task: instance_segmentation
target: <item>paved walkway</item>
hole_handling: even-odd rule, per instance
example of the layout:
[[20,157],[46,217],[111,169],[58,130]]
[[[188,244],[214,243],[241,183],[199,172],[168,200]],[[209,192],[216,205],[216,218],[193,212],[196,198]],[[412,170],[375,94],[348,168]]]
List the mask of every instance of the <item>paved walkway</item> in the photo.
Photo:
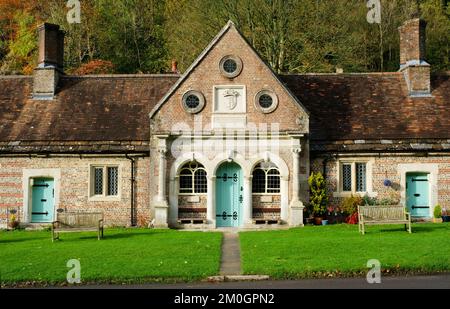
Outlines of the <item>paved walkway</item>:
[[241,274],[240,248],[239,235],[238,233],[233,231],[234,232],[224,232],[223,235],[221,259],[220,274],[225,276],[228,275],[237,275]]

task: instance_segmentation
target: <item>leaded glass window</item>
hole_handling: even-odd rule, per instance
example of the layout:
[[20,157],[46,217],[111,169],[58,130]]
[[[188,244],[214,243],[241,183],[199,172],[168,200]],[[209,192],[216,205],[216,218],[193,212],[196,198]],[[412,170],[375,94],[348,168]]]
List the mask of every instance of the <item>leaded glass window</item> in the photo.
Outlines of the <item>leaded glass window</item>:
[[260,193],[280,193],[280,175],[278,170],[274,165],[264,166],[264,164],[260,164],[256,166],[253,172],[252,185],[252,192],[257,194]]
[[94,168],[94,195],[102,195],[103,193],[103,168],[96,168],[98,167]]
[[110,196],[114,196],[118,195],[118,167],[107,167],[108,183],[107,195]]
[[351,164],[343,164],[342,167],[342,173],[343,191],[352,191],[352,168]]
[[116,166],[96,166],[91,168],[91,196],[103,196],[101,197],[110,196],[119,196],[119,168]]
[[192,162],[185,164],[182,168],[180,172],[179,179],[179,193],[190,194],[207,193],[207,174],[204,166],[196,162]]
[[359,192],[365,192],[366,190],[366,163],[356,163],[356,191]]

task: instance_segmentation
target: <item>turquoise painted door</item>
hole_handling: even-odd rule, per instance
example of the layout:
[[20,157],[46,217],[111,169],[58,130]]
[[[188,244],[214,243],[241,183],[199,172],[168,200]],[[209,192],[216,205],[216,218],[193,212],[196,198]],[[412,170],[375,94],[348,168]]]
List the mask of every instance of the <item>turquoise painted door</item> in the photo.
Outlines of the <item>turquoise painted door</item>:
[[218,168],[216,179],[216,227],[237,227],[241,225],[243,208],[243,192],[242,171],[239,165],[235,163],[225,163]]
[[53,179],[36,178],[33,182],[32,191],[32,211],[31,222],[36,223],[47,223],[53,221],[54,209],[54,183]]
[[428,174],[424,173],[413,173],[407,174],[406,181],[406,202],[408,210],[411,214],[411,216],[422,217],[430,217],[429,189],[429,185]]

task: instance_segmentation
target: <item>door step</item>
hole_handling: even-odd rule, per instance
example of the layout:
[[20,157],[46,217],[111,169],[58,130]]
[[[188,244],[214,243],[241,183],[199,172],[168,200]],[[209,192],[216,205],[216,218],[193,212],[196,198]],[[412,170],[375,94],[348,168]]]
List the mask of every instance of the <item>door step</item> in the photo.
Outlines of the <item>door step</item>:
[[41,231],[46,229],[50,227],[51,227],[51,223],[26,223],[21,225],[26,231]]

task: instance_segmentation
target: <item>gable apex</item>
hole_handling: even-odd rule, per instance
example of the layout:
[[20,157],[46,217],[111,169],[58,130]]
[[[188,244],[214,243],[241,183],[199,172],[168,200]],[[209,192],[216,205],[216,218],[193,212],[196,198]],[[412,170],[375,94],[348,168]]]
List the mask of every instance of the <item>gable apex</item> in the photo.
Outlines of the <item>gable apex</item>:
[[229,20],[226,24],[213,39],[196,59],[182,75],[179,79],[165,95],[161,99],[155,106],[149,114],[149,117],[152,118],[156,113],[171,97],[189,76],[195,70],[211,51],[218,43],[229,31],[231,29],[235,30],[238,35],[255,55],[269,71],[272,76],[275,80],[287,94],[296,104],[302,110],[309,116],[310,114],[308,110],[305,107],[299,100],[286,86],[279,78],[277,74],[273,70],[260,56],[258,53],[239,30],[233,21]]

